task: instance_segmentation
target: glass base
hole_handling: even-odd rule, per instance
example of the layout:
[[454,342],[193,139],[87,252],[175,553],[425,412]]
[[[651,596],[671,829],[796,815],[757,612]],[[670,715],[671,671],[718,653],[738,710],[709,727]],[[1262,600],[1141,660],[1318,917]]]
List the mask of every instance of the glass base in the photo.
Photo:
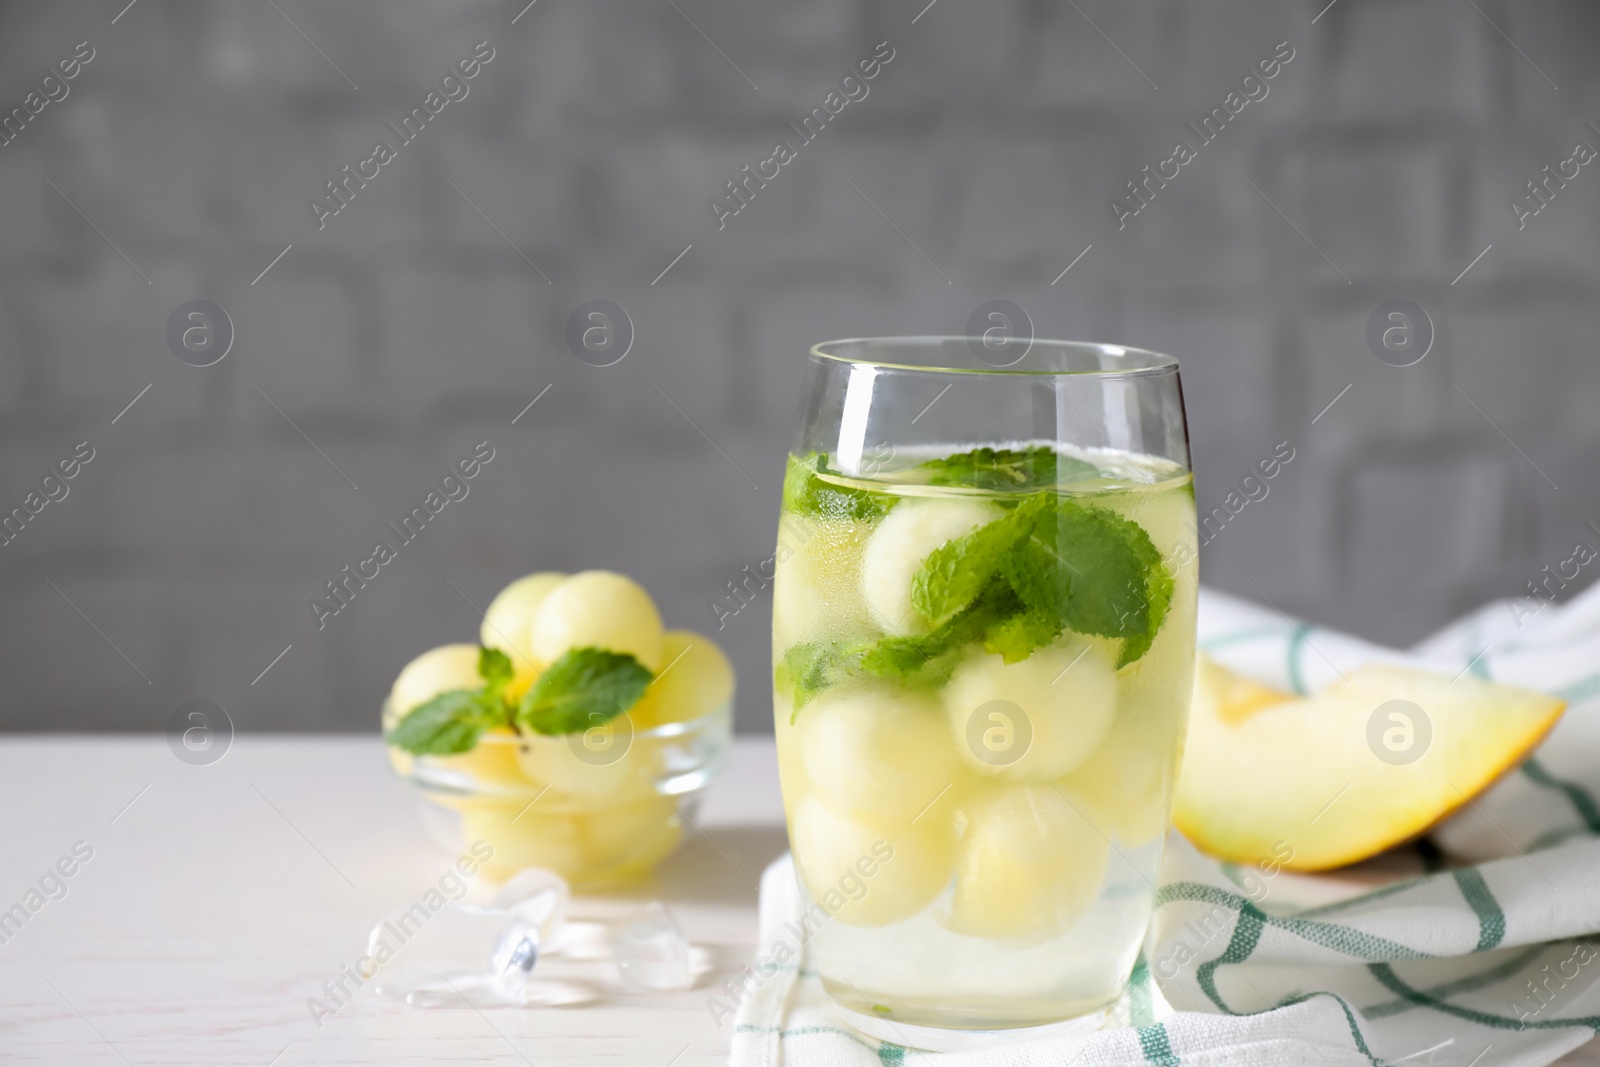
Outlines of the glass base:
[[957,1029],[911,1024],[863,1014],[847,1008],[830,998],[829,1009],[840,1024],[870,1039],[928,1052],[958,1052],[991,1049],[1000,1045],[1092,1033],[1103,1028],[1108,1021],[1108,1011],[1103,1009],[1070,1019],[1038,1025],[995,1030]]

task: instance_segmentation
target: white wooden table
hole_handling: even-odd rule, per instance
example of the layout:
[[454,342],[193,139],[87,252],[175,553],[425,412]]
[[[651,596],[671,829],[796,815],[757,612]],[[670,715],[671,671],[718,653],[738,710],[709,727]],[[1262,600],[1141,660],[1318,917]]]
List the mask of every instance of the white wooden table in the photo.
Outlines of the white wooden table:
[[[651,898],[664,900],[711,967],[692,991],[670,994],[629,994],[616,985],[609,963],[549,960],[552,970],[603,989],[601,998],[583,1007],[518,1011],[410,1010],[362,994],[318,1028],[306,1003],[364,952],[367,930],[383,912],[418,900],[454,857],[423,833],[411,794],[393,777],[376,737],[244,737],[215,765],[191,768],[174,758],[162,738],[14,737],[0,741],[0,913],[10,908],[80,841],[93,851],[50,900],[0,946],[0,1063],[248,1065],[502,1063],[616,1064],[625,1067],[685,1067],[726,1061],[730,1024],[717,1025],[705,1004],[724,978],[750,959],[756,938],[756,882],[763,867],[785,849],[774,753],[769,739],[741,739],[682,850],[648,883],[618,896],[579,899],[572,912],[580,920],[622,916]],[[1600,1065],[1600,1043],[1592,1043],[1563,1062]]]
[[412,797],[391,772],[376,737],[271,737],[243,735],[219,763],[196,768],[177,761],[161,738],[9,738],[0,743],[0,911],[11,908],[79,840],[94,851],[65,881],[66,896],[46,902],[22,929],[0,946],[0,1063],[245,1065],[287,1067],[310,1064],[603,1063],[639,1067],[683,1067],[726,1062],[730,1022],[718,1028],[705,1004],[718,984],[754,954],[758,875],[786,847],[771,739],[736,742],[730,766],[718,781],[684,847],[648,883],[622,895],[576,901],[575,919],[623,916],[651,898],[665,900],[692,943],[708,948],[712,970],[688,993],[638,994],[619,990],[609,963],[561,964],[569,976],[612,987],[601,1000],[584,1007],[519,1011],[409,1010],[363,994],[318,1028],[306,1002],[364,953],[368,929],[385,911],[417,901],[455,858],[424,833]]

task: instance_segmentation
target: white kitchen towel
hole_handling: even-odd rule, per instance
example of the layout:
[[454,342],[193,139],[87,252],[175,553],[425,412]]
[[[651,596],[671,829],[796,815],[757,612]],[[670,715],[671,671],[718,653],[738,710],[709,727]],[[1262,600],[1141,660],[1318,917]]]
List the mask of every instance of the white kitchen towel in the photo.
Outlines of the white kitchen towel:
[[[784,925],[799,921],[802,903],[789,856],[774,863],[761,878],[759,965],[724,987],[713,1001],[733,1011],[733,1067],[860,1067],[923,1062],[940,1067],[1042,1067],[1046,1065],[1400,1065],[1423,1067],[1526,1067],[1550,1063],[1600,1031],[1600,588],[1599,584],[1563,607],[1532,600],[1491,604],[1405,652],[1383,648],[1208,590],[1201,595],[1199,641],[1203,651],[1236,670],[1297,693],[1313,692],[1348,670],[1374,660],[1419,665],[1452,675],[1467,672],[1556,694],[1569,702],[1565,717],[1532,758],[1435,831],[1426,847],[1327,875],[1299,875],[1222,863],[1201,855],[1176,833],[1167,842],[1149,935],[1126,992],[1098,1033],[996,1045],[980,1052],[930,1053],[856,1036],[833,1017],[808,954]],[[1440,852],[1475,863],[1442,869]]]

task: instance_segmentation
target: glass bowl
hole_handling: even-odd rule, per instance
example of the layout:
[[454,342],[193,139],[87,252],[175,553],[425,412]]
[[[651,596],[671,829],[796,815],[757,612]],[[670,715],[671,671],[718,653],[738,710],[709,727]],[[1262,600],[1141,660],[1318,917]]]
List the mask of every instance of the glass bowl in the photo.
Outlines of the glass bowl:
[[[677,848],[707,786],[724,766],[731,740],[732,701],[699,718],[635,730],[626,713],[588,731],[553,737],[500,730],[485,733],[471,751],[454,755],[414,755],[388,745],[391,766],[425,800],[429,825],[446,833],[448,847],[459,848],[483,840],[494,852],[481,868],[493,880],[503,880],[531,865],[553,870],[574,884],[591,887],[622,883],[642,877]],[[382,714],[386,733],[397,718],[386,701]]]

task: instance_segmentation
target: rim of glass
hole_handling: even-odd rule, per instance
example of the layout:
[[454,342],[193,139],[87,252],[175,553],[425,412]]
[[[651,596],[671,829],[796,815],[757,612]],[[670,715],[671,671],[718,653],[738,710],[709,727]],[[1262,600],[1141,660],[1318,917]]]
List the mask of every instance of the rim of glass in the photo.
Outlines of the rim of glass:
[[934,374],[1047,376],[1052,377],[1074,376],[1114,379],[1153,377],[1177,373],[1180,364],[1176,357],[1149,349],[1112,343],[1032,338],[1021,360],[1036,347],[1053,348],[1060,351],[1089,352],[1111,360],[1135,359],[1143,362],[1140,366],[1078,369],[1022,368],[1013,366],[955,367],[913,362],[898,362],[890,358],[864,358],[839,352],[846,346],[878,346],[887,357],[893,354],[886,350],[925,348],[959,343],[982,348],[984,338],[962,335],[908,335],[898,336],[846,338],[821,342],[810,347],[809,354],[813,359],[884,369]]

